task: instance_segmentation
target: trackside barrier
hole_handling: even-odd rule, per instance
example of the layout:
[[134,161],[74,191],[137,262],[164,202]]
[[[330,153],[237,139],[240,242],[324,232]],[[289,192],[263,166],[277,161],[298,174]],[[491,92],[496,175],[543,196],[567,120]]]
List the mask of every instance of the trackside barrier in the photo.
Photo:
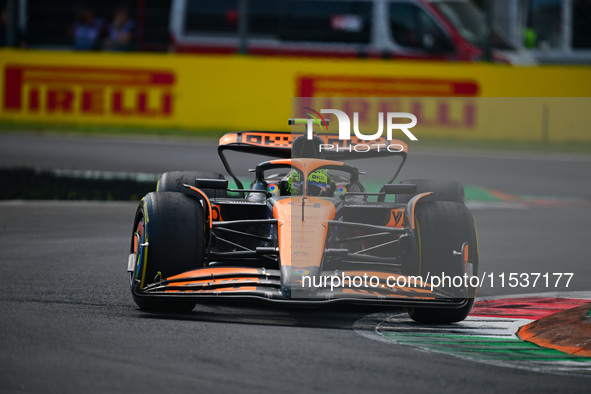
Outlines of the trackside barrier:
[[[591,68],[574,66],[514,67],[494,64],[426,63],[389,60],[334,60],[230,56],[200,56],[176,54],[127,54],[0,50],[0,121],[150,126],[233,131],[246,129],[289,130],[285,120],[292,115],[292,97],[306,98],[299,101],[319,109],[336,103],[326,103],[321,97],[338,97],[341,105],[380,110],[397,107],[409,112],[418,112],[419,123],[416,129],[418,137],[451,137],[469,140],[591,141],[591,110]],[[374,97],[400,97],[399,101],[385,103]]]

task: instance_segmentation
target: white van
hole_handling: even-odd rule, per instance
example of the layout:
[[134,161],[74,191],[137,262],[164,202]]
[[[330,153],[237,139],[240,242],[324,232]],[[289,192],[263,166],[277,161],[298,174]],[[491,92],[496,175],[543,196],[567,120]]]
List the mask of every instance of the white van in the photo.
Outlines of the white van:
[[[424,60],[477,61],[484,58],[484,48],[488,35],[485,18],[480,10],[469,0],[223,0],[210,1],[189,0],[173,0],[170,21],[170,27],[173,51],[199,53],[237,53],[245,44],[249,54],[283,56],[360,57]],[[517,64],[533,64],[533,59],[523,51],[518,51],[495,31],[492,35],[492,57],[493,61]],[[247,4],[246,12],[240,12],[242,4]],[[247,14],[247,19],[241,18],[241,14]]]

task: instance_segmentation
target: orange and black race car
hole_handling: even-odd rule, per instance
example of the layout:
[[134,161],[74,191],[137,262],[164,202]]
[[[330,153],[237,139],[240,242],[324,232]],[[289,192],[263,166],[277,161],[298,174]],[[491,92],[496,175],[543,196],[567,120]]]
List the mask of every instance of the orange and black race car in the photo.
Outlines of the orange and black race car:
[[[378,140],[369,145],[357,139],[340,140],[329,134],[313,134],[311,121],[290,120],[290,124],[309,124],[306,133],[300,135],[276,132],[241,132],[226,134],[220,140],[218,152],[234,186],[221,174],[190,171],[167,172],[160,177],[156,191],[148,194],[141,200],[135,217],[128,268],[133,299],[142,310],[191,311],[198,302],[226,299],[256,300],[294,305],[321,305],[335,303],[372,304],[405,307],[412,319],[423,322],[448,323],[463,320],[472,309],[476,288],[469,286],[478,269],[478,244],[473,217],[465,205],[463,186],[453,181],[411,180],[393,183],[407,157],[408,145],[400,140],[387,141],[389,150]],[[390,180],[369,193],[359,177],[365,174],[348,162],[359,158],[375,160],[394,157],[401,162],[392,168]],[[248,187],[244,187],[243,166],[230,166],[227,154],[262,154],[274,159],[261,162],[252,169]]]

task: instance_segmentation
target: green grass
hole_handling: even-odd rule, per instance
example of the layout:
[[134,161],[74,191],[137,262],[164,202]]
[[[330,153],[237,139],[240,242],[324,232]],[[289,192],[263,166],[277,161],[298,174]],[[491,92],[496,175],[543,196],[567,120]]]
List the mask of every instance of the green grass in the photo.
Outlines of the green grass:
[[176,127],[162,127],[120,126],[66,124],[50,124],[31,122],[22,122],[0,121],[0,133],[16,133],[21,132],[66,135],[81,135],[104,136],[162,136],[192,138],[216,140],[229,131],[219,130],[202,130],[188,129]]
[[25,200],[92,200],[115,201],[138,201],[142,196],[156,188],[156,181],[141,181],[129,178],[111,179],[105,178],[88,178],[69,176],[62,176],[51,171],[41,171],[30,168],[10,168],[6,169],[0,168],[0,200],[20,199]]
[[[71,134],[99,136],[134,136],[175,137],[216,140],[226,133],[239,130],[209,130],[189,129],[177,127],[155,127],[84,125],[74,124],[48,124],[32,122],[22,122],[0,121],[0,132],[16,133],[22,132],[67,135]],[[422,148],[455,149],[497,151],[513,151],[591,154],[591,142],[536,142],[514,141],[507,142],[497,141],[471,141],[451,139],[437,139],[421,138],[419,142],[409,143],[410,151],[415,145]]]
[[[500,141],[472,141],[449,139],[433,139],[421,138],[418,143],[414,143],[421,147],[433,148],[456,149],[463,149],[468,150],[472,149],[494,151],[515,151],[561,153],[591,154],[591,142],[579,142],[575,141],[561,142],[542,142],[510,141],[506,142]],[[409,149],[412,153],[412,144],[409,144]]]

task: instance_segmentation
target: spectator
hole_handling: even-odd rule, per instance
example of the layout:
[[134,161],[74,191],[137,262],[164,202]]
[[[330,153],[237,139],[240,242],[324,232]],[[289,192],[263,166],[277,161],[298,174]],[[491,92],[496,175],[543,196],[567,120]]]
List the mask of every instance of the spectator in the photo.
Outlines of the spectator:
[[116,51],[127,51],[132,49],[135,26],[135,22],[130,19],[128,10],[125,8],[119,8],[115,10],[113,20],[108,31],[108,36],[105,45],[105,50]]
[[7,34],[6,35],[7,25],[7,10],[4,6],[1,11],[0,24],[0,47],[3,47],[8,45]]
[[105,27],[102,19],[96,17],[92,9],[86,6],[82,6],[78,12],[76,20],[72,28],[72,33],[74,40],[74,50],[95,50],[99,48],[101,40],[104,35],[104,31]]

